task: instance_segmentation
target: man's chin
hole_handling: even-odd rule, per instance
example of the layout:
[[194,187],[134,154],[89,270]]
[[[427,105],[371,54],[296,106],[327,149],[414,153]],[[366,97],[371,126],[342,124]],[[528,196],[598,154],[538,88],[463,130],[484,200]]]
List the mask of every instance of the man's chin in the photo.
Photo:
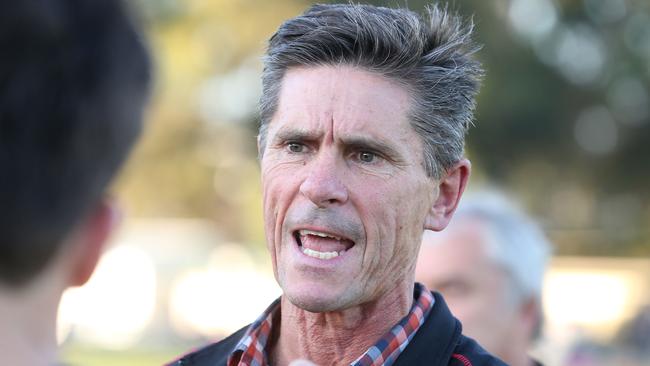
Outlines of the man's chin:
[[346,307],[341,294],[327,294],[322,291],[296,291],[289,290],[284,292],[284,297],[293,305],[305,311],[316,313],[329,312],[342,310]]

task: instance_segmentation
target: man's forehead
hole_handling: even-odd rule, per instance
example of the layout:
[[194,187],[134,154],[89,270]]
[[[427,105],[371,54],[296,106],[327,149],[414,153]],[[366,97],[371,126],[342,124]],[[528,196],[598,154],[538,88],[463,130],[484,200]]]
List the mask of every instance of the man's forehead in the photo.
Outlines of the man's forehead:
[[318,66],[293,68],[289,69],[283,79],[277,110],[269,126],[272,134],[289,131],[294,134],[321,134],[330,129],[345,133],[351,139],[377,139],[393,140],[400,135],[404,138],[413,138],[415,132],[408,120],[411,102],[410,95],[406,89],[382,76],[352,66]]
[[395,120],[406,118],[411,107],[411,96],[407,89],[385,77],[353,66],[313,66],[292,68],[288,70],[283,78],[279,95],[278,111],[286,113],[317,114],[326,117],[330,117],[332,113],[344,113],[357,116],[353,121],[364,120],[358,116],[362,116],[371,119],[378,119],[389,118]]

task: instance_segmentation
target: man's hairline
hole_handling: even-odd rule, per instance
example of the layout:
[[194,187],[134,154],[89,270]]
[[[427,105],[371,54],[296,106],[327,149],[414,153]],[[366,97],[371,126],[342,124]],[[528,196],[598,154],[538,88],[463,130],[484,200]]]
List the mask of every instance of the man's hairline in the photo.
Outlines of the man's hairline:
[[453,163],[446,167],[434,157],[436,165],[439,171],[429,172],[426,153],[427,149],[427,145],[424,137],[415,129],[415,121],[420,103],[417,97],[418,93],[414,86],[396,77],[393,77],[371,67],[367,67],[353,62],[345,62],[341,60],[337,63],[333,62],[317,62],[313,64],[300,64],[288,66],[282,70],[282,74],[273,87],[275,95],[273,113],[264,120],[264,116],[259,115],[260,121],[260,125],[256,139],[258,143],[258,159],[261,163],[268,143],[268,135],[269,127],[277,112],[280,102],[280,97],[286,75],[288,71],[298,68],[311,69],[322,67],[330,67],[334,68],[345,67],[349,67],[375,75],[403,89],[409,97],[409,105],[406,118],[408,123],[412,130],[418,137],[422,146],[421,150],[422,160],[421,165],[428,177],[437,181],[441,181],[447,174],[448,170],[467,158],[463,152]]

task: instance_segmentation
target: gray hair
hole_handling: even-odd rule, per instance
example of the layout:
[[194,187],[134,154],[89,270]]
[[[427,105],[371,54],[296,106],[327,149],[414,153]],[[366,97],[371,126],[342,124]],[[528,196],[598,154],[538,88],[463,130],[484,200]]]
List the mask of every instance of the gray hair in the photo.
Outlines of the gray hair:
[[514,303],[520,304],[533,298],[539,305],[539,309],[538,322],[534,326],[532,337],[536,339],[540,336],[543,319],[541,300],[543,280],[552,250],[549,242],[539,225],[524,213],[517,204],[498,191],[494,190],[485,190],[480,192],[470,193],[464,197],[454,215],[454,220],[459,220],[465,218],[478,220],[487,226],[488,236],[485,242],[488,255],[493,262],[507,273],[510,285],[509,292]]
[[484,191],[466,194],[454,215],[454,221],[466,218],[476,219],[487,225],[489,236],[486,241],[488,254],[495,263],[510,275],[517,294],[525,298],[541,298],[541,294],[544,275],[551,251],[551,247],[541,228],[512,201],[497,191]]
[[466,25],[460,16],[436,5],[428,7],[424,19],[416,13],[406,9],[392,9],[367,5],[347,4],[314,5],[303,14],[284,23],[270,39],[264,62],[260,108],[260,155],[264,151],[268,126],[277,108],[280,88],[284,75],[289,68],[299,66],[350,65],[387,77],[405,87],[411,93],[412,103],[410,121],[415,131],[421,136],[424,147],[424,168],[429,176],[439,178],[463,157],[465,133],[472,123],[475,99],[483,72],[480,63],[471,56],[479,49],[471,40],[473,24],[470,20]]

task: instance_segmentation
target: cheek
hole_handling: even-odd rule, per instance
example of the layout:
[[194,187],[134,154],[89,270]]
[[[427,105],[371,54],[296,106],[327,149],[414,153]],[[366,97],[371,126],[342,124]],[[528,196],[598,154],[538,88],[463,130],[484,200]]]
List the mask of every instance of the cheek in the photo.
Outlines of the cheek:
[[[382,209],[383,215],[376,215],[372,216],[374,232],[368,234],[369,245],[366,249],[366,259],[371,262],[376,274],[376,278],[381,281],[386,280],[381,278],[387,275],[394,279],[400,278],[414,272],[417,255],[417,248],[418,244],[405,233],[409,230],[406,227],[408,218],[401,217],[396,210],[388,210]],[[366,230],[368,230],[370,225],[366,225]]]
[[487,323],[497,327],[505,320],[504,316],[508,311],[503,293],[494,287],[491,281],[489,274],[487,274],[476,280],[477,281],[475,290],[467,300],[465,306],[468,317],[471,317],[473,322],[480,323]]
[[265,185],[263,192],[263,205],[264,225],[267,247],[273,258],[272,258],[275,263],[275,255],[274,251],[275,243],[277,239],[275,234],[278,218],[277,203],[278,197],[274,195],[272,187]]
[[263,209],[265,233],[268,251],[269,251],[274,268],[277,269],[277,261],[282,259],[277,257],[282,250],[282,227],[286,214],[297,191],[297,178],[295,173],[287,173],[284,165],[280,164],[271,165],[263,164],[262,170]]
[[476,293],[469,293],[462,297],[458,297],[450,298],[449,304],[452,309],[454,314],[466,325],[474,328],[486,322],[489,322],[492,317],[491,313],[492,311],[491,306],[485,303],[485,299],[484,299]]
[[428,201],[421,185],[403,185],[397,179],[389,185],[368,182],[361,188],[354,191],[362,193],[356,197],[358,202],[357,208],[364,222],[369,243],[378,243],[366,249],[368,251],[376,250],[380,252],[377,257],[380,263],[405,270],[410,270],[414,267],[423,230],[423,221],[428,209],[426,205]]
[[385,226],[396,231],[402,231],[414,225],[412,220],[416,217],[418,221],[424,218],[425,196],[416,189],[400,187],[400,182],[396,181],[387,187],[382,187],[378,184],[369,183],[354,191],[360,192],[359,198],[361,202],[365,202],[364,206],[364,210],[373,214],[373,219]]
[[272,227],[276,221],[279,196],[279,194],[276,189],[272,185],[267,183],[263,185],[263,206],[264,222],[267,229],[271,226]]
[[281,285],[286,282],[282,262],[284,257],[282,253],[282,230],[283,212],[286,213],[286,209],[283,209],[280,203],[282,200],[282,192],[279,186],[267,181],[263,186],[263,193],[264,225],[267,250],[269,254],[275,279]]
[[286,211],[287,206],[291,204],[291,200],[299,189],[300,184],[297,173],[288,171],[287,166],[282,164],[276,164],[270,167],[265,164],[262,170],[263,203],[266,226],[273,224],[281,213]]

